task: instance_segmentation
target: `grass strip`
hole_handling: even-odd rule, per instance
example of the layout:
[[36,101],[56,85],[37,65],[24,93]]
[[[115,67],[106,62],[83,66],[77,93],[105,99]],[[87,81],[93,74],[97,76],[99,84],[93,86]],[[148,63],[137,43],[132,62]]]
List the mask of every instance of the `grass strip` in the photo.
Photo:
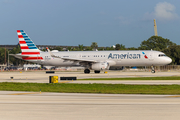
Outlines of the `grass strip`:
[[3,82],[5,83],[0,83],[0,90],[9,91],[30,91],[37,92],[41,90],[43,92],[52,92],[71,93],[96,93],[115,94],[173,94],[180,94],[180,85],[134,85],[116,84],[69,84],[61,83],[56,84],[40,83],[15,83]]
[[81,79],[77,79],[80,80],[180,80],[180,76],[169,76],[167,77],[136,77],[122,78],[93,78]]

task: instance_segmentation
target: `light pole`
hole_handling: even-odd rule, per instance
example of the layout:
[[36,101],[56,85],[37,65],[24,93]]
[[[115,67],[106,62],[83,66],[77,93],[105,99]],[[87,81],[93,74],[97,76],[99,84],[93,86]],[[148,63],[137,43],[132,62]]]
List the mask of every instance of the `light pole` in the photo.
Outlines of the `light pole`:
[[9,66],[9,50],[8,52],[8,68]]

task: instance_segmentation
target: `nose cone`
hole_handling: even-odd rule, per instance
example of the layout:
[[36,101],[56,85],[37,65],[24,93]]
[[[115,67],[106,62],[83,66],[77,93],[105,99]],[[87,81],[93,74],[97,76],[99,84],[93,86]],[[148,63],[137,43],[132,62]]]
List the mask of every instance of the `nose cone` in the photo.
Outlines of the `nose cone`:
[[166,64],[170,64],[172,61],[172,59],[168,57],[167,59],[166,57]]

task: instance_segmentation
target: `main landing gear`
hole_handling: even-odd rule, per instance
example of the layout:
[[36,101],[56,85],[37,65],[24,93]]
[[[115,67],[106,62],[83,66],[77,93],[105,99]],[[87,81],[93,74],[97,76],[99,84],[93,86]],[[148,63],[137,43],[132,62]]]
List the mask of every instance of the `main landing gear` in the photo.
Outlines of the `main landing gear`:
[[[90,72],[90,70],[89,69],[85,69],[84,72],[85,74],[89,74]],[[96,70],[94,70],[94,73],[100,73],[100,71]]]
[[94,73],[100,73],[100,71],[96,70],[95,69]]
[[89,69],[85,69],[84,72],[85,74],[89,74],[90,72],[90,70]]
[[154,66],[151,66],[151,73],[155,73],[155,71]]

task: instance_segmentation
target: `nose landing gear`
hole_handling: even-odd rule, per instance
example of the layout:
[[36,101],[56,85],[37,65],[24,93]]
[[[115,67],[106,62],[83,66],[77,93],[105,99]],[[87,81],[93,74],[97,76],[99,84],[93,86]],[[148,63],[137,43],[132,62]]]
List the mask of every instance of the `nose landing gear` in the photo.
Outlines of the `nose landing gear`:
[[155,73],[155,71],[154,66],[151,66],[151,73]]

